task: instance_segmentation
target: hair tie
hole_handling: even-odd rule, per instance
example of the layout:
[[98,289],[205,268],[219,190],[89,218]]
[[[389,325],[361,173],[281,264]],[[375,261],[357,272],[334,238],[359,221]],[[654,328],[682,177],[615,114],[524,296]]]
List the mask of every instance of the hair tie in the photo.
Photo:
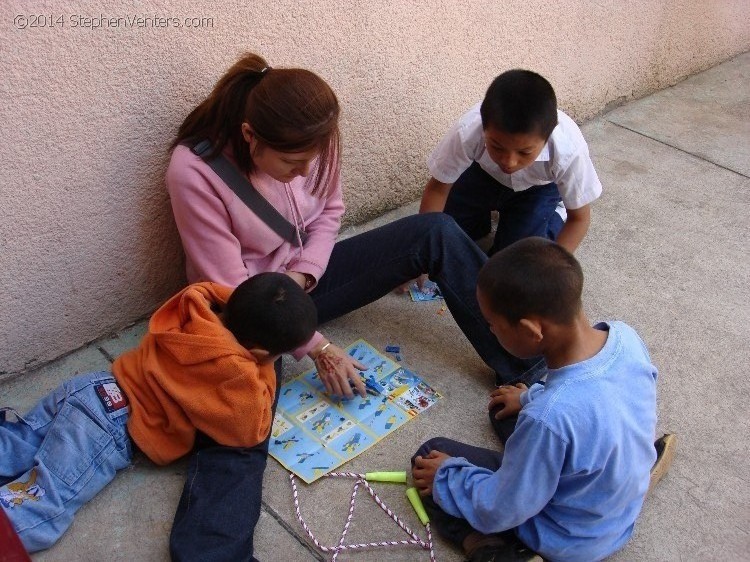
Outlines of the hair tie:
[[265,66],[260,72],[261,76],[263,76],[272,68],[269,66]]

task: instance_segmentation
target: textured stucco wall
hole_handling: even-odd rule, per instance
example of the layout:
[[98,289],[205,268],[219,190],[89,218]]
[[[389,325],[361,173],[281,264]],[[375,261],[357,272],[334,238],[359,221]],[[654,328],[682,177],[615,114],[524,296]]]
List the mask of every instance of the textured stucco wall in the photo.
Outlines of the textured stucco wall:
[[[705,1],[533,0],[443,1],[259,0],[216,3],[168,0],[122,4],[113,0],[94,2],[5,1],[0,8],[0,138],[2,143],[0,243],[0,376],[38,365],[148,313],[183,283],[181,251],[163,185],[167,146],[181,119],[211,88],[218,76],[245,50],[259,51],[275,66],[295,65],[313,69],[329,81],[343,104],[344,172],[348,223],[357,222],[417,197],[426,178],[424,162],[427,153],[454,119],[481,97],[491,79],[505,68],[528,67],[545,75],[556,88],[561,106],[580,122],[608,107],[664,87],[750,48],[750,20],[747,0]],[[183,27],[154,27],[153,19],[144,27],[122,27],[132,16],[177,18]],[[197,30],[183,26],[185,17],[213,18]],[[102,18],[121,18],[119,28],[90,28]]]

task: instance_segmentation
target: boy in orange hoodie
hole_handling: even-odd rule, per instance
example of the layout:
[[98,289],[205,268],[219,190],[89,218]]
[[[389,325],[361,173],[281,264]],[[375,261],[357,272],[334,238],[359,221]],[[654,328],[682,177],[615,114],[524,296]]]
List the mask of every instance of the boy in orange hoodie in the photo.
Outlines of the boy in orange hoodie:
[[309,340],[317,326],[317,312],[312,300],[289,276],[278,273],[263,273],[249,279],[233,290],[211,283],[198,283],[185,288],[154,313],[140,345],[116,359],[111,372],[88,373],[65,382],[14,423],[5,419],[8,408],[0,409],[0,503],[29,553],[50,547],[67,530],[76,511],[113,479],[117,471],[129,466],[136,446],[157,464],[165,465],[193,451],[187,481],[175,518],[170,544],[173,559],[228,560],[252,560],[253,530],[260,513],[262,475],[266,463],[269,435],[276,403],[280,369],[273,366],[279,356]]

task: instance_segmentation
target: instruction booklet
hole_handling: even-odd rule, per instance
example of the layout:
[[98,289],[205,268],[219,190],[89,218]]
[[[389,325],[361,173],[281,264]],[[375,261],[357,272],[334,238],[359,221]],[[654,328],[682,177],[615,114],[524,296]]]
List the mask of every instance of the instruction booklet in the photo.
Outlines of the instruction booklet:
[[359,340],[347,348],[348,354],[368,367],[361,373],[368,389],[365,398],[358,397],[348,400],[337,400],[328,396],[316,370],[312,369],[296,377],[282,386],[271,435],[269,453],[288,470],[310,483],[355,457],[434,404],[441,396],[418,376],[379,352],[364,340]]

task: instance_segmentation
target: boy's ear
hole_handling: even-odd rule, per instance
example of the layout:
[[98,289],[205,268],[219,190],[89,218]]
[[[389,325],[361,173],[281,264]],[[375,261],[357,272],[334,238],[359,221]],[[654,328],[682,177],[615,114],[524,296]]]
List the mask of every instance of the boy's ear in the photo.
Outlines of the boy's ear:
[[543,339],[543,331],[541,323],[539,320],[531,318],[522,318],[519,322],[519,326],[524,336],[529,338],[536,343],[540,343]]

